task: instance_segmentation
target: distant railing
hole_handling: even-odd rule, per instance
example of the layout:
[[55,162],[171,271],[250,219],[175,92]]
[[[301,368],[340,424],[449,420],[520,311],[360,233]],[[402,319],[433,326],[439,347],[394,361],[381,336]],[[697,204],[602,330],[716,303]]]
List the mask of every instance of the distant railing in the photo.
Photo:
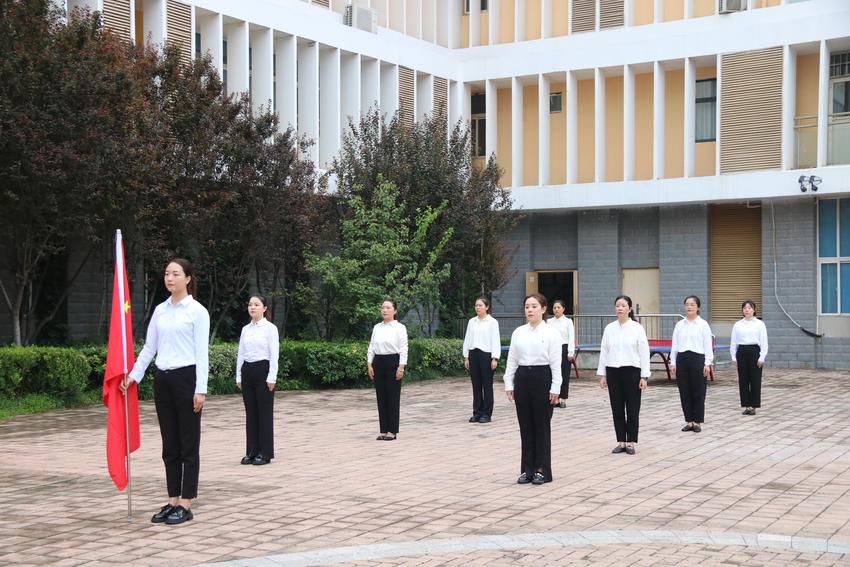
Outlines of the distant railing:
[[842,113],[829,115],[828,130],[828,146],[827,165],[837,165],[850,164],[850,113]]
[[[606,326],[617,318],[611,314],[599,315],[589,314],[570,316],[574,323],[576,334],[577,344],[583,344],[598,345],[601,341],[602,335]],[[675,325],[683,316],[676,314],[641,314],[636,316],[638,322],[644,326],[648,339],[671,339]],[[516,328],[526,323],[525,317],[493,315],[499,322],[500,332],[503,337],[509,338]]]
[[799,116],[795,118],[796,146],[796,168],[816,167],[817,163],[817,115],[812,116]]

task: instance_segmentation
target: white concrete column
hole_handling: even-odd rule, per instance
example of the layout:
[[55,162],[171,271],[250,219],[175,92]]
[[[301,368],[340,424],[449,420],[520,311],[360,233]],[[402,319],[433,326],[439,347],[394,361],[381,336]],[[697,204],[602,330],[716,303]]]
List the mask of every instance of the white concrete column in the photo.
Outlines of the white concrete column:
[[340,106],[340,52],[338,48],[322,46],[319,50],[320,58],[320,98],[319,115],[320,119],[319,142],[319,167],[327,169],[331,161],[338,153],[340,146],[341,129]]
[[523,147],[523,86],[521,80],[517,77],[512,77],[511,81],[512,105],[512,145],[511,165],[512,175],[512,187],[515,188],[522,186],[523,182],[523,158],[524,156]]
[[578,111],[577,80],[574,71],[567,71],[566,92],[566,182],[570,185],[578,182]]
[[782,156],[781,169],[786,170],[797,167],[796,152],[795,119],[796,111],[796,53],[790,45],[784,45],[783,50],[783,74],[782,97]]
[[624,0],[624,24],[627,28],[634,25],[634,0]]
[[540,0],[541,38],[547,38],[552,37],[552,0]]
[[446,4],[447,16],[446,20],[447,32],[447,44],[450,49],[454,49],[460,47],[460,34],[461,12],[461,7],[453,0],[443,0]]
[[[136,0],[129,0],[130,19],[130,41],[134,46],[136,43]],[[193,4],[192,9],[192,20],[193,32],[196,30],[198,26],[195,6]],[[68,9],[67,2],[63,1],[57,2],[57,6],[66,10],[66,14],[67,16]],[[194,57],[194,37],[193,39],[193,59]]]
[[314,142],[306,151],[307,157],[319,167],[319,45],[316,41],[298,45],[297,54],[298,59],[297,116],[298,132]]
[[829,48],[825,40],[821,40],[820,44],[818,88],[817,144],[817,166],[820,167],[827,165],[828,151],[828,126],[829,104],[829,61],[830,55]]
[[488,3],[488,41],[489,45],[494,45],[500,43],[500,22],[501,18],[500,11],[500,1],[495,0]]
[[715,175],[721,175],[721,95],[722,91],[721,87],[722,79],[722,57],[719,53],[715,58],[716,64],[716,117],[715,122],[716,126],[715,139]]
[[634,180],[635,170],[635,74],[633,68],[629,65],[624,65],[623,96],[623,115],[624,119],[623,128],[623,139],[624,145],[623,149],[624,181]]
[[496,84],[491,80],[487,80],[485,87],[485,118],[486,122],[485,151],[488,157],[496,153],[498,142],[498,90]]
[[526,16],[526,4],[525,0],[515,0],[514,15],[514,41],[519,42],[525,40]]
[[689,19],[693,17],[694,9],[694,0],[684,0],[684,19]]
[[469,17],[468,21],[469,27],[469,46],[472,47],[481,45],[481,10],[480,1],[470,0],[469,7]]
[[380,107],[380,61],[375,59],[361,57],[361,79],[360,108],[361,114],[365,114],[374,106]]
[[272,110],[274,96],[273,75],[273,30],[269,28],[253,31],[250,35],[250,41],[252,54],[251,63],[252,74],[251,83],[251,101],[254,112],[259,113],[261,105]]
[[663,20],[663,6],[664,0],[653,0],[653,23],[661,23]]
[[695,174],[695,96],[696,64],[694,58],[686,58],[684,62],[684,119],[683,121],[684,177],[693,177]]
[[603,71],[599,68],[594,68],[594,75],[594,178],[596,182],[605,182],[606,135],[605,137],[606,119],[606,108],[605,77]]
[[341,52],[340,57],[340,122],[341,132],[346,129],[350,121],[358,124],[362,105],[361,101],[362,89],[362,81],[361,58],[360,54],[345,52]]
[[227,39],[227,46],[228,94],[241,93],[247,93],[249,89],[249,23],[244,21],[230,24],[224,26]]
[[381,113],[388,118],[392,118],[399,109],[399,77],[398,66],[393,63],[381,62],[380,73],[380,93]]
[[415,117],[416,121],[420,121],[424,119],[426,115],[433,113],[434,107],[434,86],[433,75],[425,73],[416,72],[416,113]]
[[472,87],[467,83],[460,83],[459,95],[460,97],[460,113],[462,119],[467,126],[470,124],[471,118],[471,103]]
[[461,118],[461,110],[462,106],[461,95],[461,84],[456,81],[449,81],[449,89],[447,102],[448,110],[447,114],[448,118],[448,130],[449,136],[454,127]]
[[[196,33],[198,32],[196,8],[194,4],[190,8],[190,18],[191,40],[190,56],[192,61],[194,61],[196,57]],[[130,40],[135,45],[135,0],[129,0],[130,16]]]
[[209,53],[214,67],[218,72],[220,77],[222,76],[223,64],[223,18],[221,14],[214,14],[201,16],[198,20],[201,36],[201,54]]
[[[149,38],[152,45],[162,48],[166,35],[166,10],[164,0],[141,0],[144,15],[143,30],[145,41]],[[102,3],[98,0],[96,8],[102,11]]]
[[550,81],[545,75],[539,73],[538,78],[538,185],[548,185],[550,181],[550,122],[549,103]]
[[595,0],[595,22],[594,27],[595,31],[599,31],[601,28],[601,4],[600,0]]
[[275,86],[277,102],[277,111],[279,118],[279,129],[283,131],[290,126],[297,129],[297,110],[298,98],[296,77],[297,69],[297,57],[296,36],[276,36],[274,43],[276,65],[275,74]]
[[655,61],[653,67],[653,179],[662,179],[665,175],[665,102],[665,71],[662,65],[659,61]]

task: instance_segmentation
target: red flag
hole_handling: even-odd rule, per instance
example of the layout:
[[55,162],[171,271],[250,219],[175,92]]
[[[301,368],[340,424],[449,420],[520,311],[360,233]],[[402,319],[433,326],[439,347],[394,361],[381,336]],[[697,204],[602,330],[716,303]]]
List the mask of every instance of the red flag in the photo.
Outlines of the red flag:
[[108,469],[111,477],[120,492],[128,485],[127,462],[127,423],[129,423],[129,440],[131,453],[139,448],[140,442],[137,385],[133,380],[129,380],[130,386],[127,392],[127,404],[129,420],[125,420],[125,400],[119,386],[124,376],[132,369],[134,362],[131,316],[130,294],[127,279],[122,237],[119,229],[116,234],[116,257],[108,347],[103,386],[103,401],[108,410],[106,449]]

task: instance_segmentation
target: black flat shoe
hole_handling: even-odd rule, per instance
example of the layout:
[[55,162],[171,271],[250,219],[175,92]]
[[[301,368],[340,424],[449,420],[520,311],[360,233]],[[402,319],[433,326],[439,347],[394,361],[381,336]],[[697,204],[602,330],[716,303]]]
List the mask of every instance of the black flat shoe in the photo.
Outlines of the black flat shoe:
[[396,439],[396,435],[391,436],[387,435],[386,437],[385,435],[383,440],[388,441],[394,440]]
[[566,402],[564,401],[559,401],[558,405],[556,407],[563,409],[567,408],[566,407]]
[[535,472],[533,478],[531,482],[534,485],[540,485],[545,484],[546,480],[544,476],[541,472]]
[[617,454],[622,453],[626,451],[626,447],[617,445],[611,452],[613,454]]
[[743,410],[742,415],[750,415],[750,411],[748,408]]
[[694,430],[694,426],[690,424],[687,424],[680,430],[684,432],[692,431]]
[[749,410],[749,415],[756,415],[756,410],[757,409],[753,408]]
[[630,455],[634,455],[635,453],[636,452],[634,447],[630,447],[626,446],[625,449],[626,454]]
[[701,427],[699,424],[695,424],[692,429],[693,432],[698,433],[702,431]]
[[179,505],[165,518],[165,523],[168,525],[174,525],[183,523],[193,519],[193,514],[190,509],[185,508]]
[[252,465],[266,465],[270,463],[271,462],[271,458],[266,457],[262,455],[257,455],[257,456],[253,461]]
[[478,422],[479,418],[479,417],[474,415],[470,417],[468,421],[471,423],[475,423]]
[[517,484],[525,485],[526,484],[530,484],[532,483],[532,479],[524,472],[519,476],[517,480]]
[[151,523],[161,523],[165,522],[168,515],[172,513],[175,507],[169,504],[167,504],[161,508],[160,511],[153,515],[151,519]]
[[481,416],[478,420],[479,423],[489,423],[491,422],[491,418],[487,416]]
[[250,465],[254,463],[254,459],[256,458],[256,455],[247,454],[241,459],[240,464],[243,465]]
[[387,440],[385,435],[380,435],[376,437],[376,440],[381,441]]

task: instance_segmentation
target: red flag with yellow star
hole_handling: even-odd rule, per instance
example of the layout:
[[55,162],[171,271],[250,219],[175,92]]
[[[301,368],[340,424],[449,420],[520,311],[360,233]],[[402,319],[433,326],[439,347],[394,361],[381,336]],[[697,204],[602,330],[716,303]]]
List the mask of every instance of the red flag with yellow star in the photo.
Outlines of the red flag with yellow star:
[[134,363],[131,316],[130,293],[127,278],[122,237],[119,229],[116,234],[116,257],[108,347],[103,386],[103,401],[108,410],[106,449],[109,474],[120,492],[128,485],[127,444],[129,426],[129,438],[130,452],[137,450],[140,445],[139,420],[137,387],[134,380],[129,381],[126,404],[119,385],[132,368]]

